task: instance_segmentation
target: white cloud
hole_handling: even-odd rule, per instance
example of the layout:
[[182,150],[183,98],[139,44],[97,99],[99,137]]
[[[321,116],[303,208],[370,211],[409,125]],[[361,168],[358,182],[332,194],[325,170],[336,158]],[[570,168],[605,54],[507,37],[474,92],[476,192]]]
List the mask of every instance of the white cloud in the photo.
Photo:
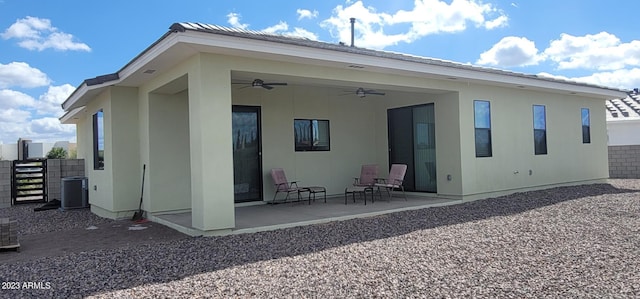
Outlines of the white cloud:
[[49,84],[50,80],[45,73],[36,68],[34,68],[23,62],[12,62],[6,65],[0,63],[0,88],[15,87],[31,88],[45,86]]
[[237,13],[229,13],[227,16],[227,22],[232,26],[236,28],[243,29],[247,29],[249,26],[249,24],[244,24],[240,22],[241,15]]
[[487,65],[504,67],[523,66],[535,65],[544,60],[544,56],[539,54],[534,42],[522,37],[509,36],[504,38],[497,43],[490,49],[480,55],[480,59],[476,63],[483,65]]
[[[71,125],[62,125],[58,119],[63,113],[60,104],[74,89],[71,85],[67,84],[59,86],[50,86],[46,92],[40,96],[37,100],[30,96],[21,92],[7,89],[0,89],[0,142],[9,143],[13,143],[19,138],[27,138],[35,141],[44,142],[69,140],[75,140],[75,126]],[[36,114],[41,118],[33,119],[34,114]]]
[[31,121],[30,128],[31,132],[37,132],[36,135],[41,136],[49,136],[53,135],[58,136],[63,136],[75,133],[75,125],[71,125],[61,124],[58,118],[50,117],[36,119]]
[[288,33],[289,35],[296,36],[303,38],[306,38],[312,40],[317,40],[319,39],[318,35],[312,32],[306,30],[302,28],[296,27],[295,27],[293,31]]
[[55,29],[51,24],[50,20],[28,16],[23,19],[19,19],[0,35],[5,39],[15,38],[20,39],[38,39],[43,32],[49,32]]
[[58,86],[50,86],[45,94],[41,95],[36,105],[38,114],[46,114],[53,115],[57,117],[63,116],[64,112],[61,105],[75,89],[74,87],[69,84]]
[[[317,35],[313,33],[302,28],[296,27],[291,31],[289,31],[289,26],[285,21],[280,21],[280,22],[272,26],[262,29],[261,31],[273,34],[277,34],[284,35],[293,36],[315,40],[319,39]],[[228,23],[232,25],[233,27],[245,30],[249,29],[249,24],[244,24],[240,22],[240,15],[236,13],[231,13],[227,15],[228,19]]]
[[540,72],[542,73],[538,73],[537,76],[549,78],[559,80],[572,81],[576,81],[565,76],[560,75],[556,75],[544,72]]
[[550,46],[542,53],[547,59],[557,63],[559,69],[574,69],[597,70],[594,74],[571,78],[543,73],[539,75],[553,78],[580,82],[629,90],[640,86],[640,41],[636,40],[626,43],[621,42],[620,38],[606,32],[601,32],[597,34],[589,34],[582,36],[574,36],[562,33],[559,39],[551,41]]
[[298,20],[307,19],[314,19],[318,17],[319,13],[317,10],[312,11],[305,9],[297,9],[298,19]]
[[288,25],[286,22],[282,21],[279,22],[279,23],[273,26],[269,27],[266,28],[261,31],[263,31],[268,33],[272,33],[285,32],[288,30]]
[[274,34],[279,34],[283,35],[294,36],[314,40],[318,40],[318,36],[315,34],[302,28],[296,27],[291,31],[289,31],[289,27],[287,23],[281,20],[278,24],[269,27],[262,30],[262,31]]
[[28,136],[30,121],[31,114],[29,111],[15,108],[0,109],[0,142],[7,143],[15,143],[19,138]]
[[[365,7],[362,1],[357,1],[347,6],[338,5],[333,11],[331,17],[321,22],[321,26],[329,30],[332,36],[344,42],[350,41],[351,36],[349,18],[353,17],[357,19],[356,26],[356,45],[361,47],[382,48],[402,42],[410,43],[426,35],[441,33],[454,33],[464,31],[469,24],[490,29],[506,26],[508,19],[503,13],[489,4],[484,4],[475,0],[457,0],[450,3],[438,0],[414,0],[414,7],[410,10],[400,10],[393,13],[377,12],[375,8],[370,6]],[[394,34],[385,33],[385,30],[399,32]]]
[[616,88],[631,90],[631,89],[640,87],[640,68],[635,68],[631,69],[624,69],[616,70],[608,72],[603,72],[595,73],[591,75],[582,77],[574,78],[574,80],[582,82],[611,87],[618,87]]
[[615,70],[622,69],[629,66],[635,67],[640,65],[640,41],[636,40],[626,43],[622,43],[619,38],[612,34],[605,32],[601,32],[595,35],[575,36],[567,34],[562,34],[558,40],[551,41],[550,46],[544,52],[551,60],[557,63],[559,69],[578,69]]
[[8,109],[4,109],[0,110],[0,123],[22,123],[30,117],[30,113],[28,112],[29,111],[10,108]]
[[33,107],[36,101],[30,96],[21,92],[7,89],[2,89],[4,90],[0,90],[0,110],[5,109],[16,108],[29,107]]
[[555,75],[547,73],[539,73],[538,76],[546,77],[554,79],[586,83],[591,84],[628,90],[640,87],[640,68],[634,68],[632,69],[624,69],[607,72],[598,72],[587,76],[577,77],[568,77],[559,75]]
[[56,27],[53,27],[50,20],[29,16],[23,19],[19,19],[2,33],[0,36],[5,39],[18,39],[18,45],[26,49],[42,51],[51,48],[57,50],[64,50],[91,51],[91,48],[86,44],[74,41],[73,35],[59,31]]
[[507,26],[508,22],[508,17],[504,15],[501,15],[495,19],[488,21],[485,22],[484,26],[485,28],[490,30]]
[[75,125],[71,125],[61,124],[57,117],[47,117],[32,119],[29,111],[16,109],[9,109],[7,110],[0,110],[0,141],[3,143],[15,143],[20,138],[26,138],[38,142],[72,141],[76,140],[76,130]]

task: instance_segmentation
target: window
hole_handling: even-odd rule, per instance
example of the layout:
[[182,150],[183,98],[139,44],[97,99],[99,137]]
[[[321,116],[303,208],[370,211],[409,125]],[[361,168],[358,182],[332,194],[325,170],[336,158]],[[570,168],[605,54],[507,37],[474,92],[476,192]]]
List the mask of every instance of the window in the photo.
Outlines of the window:
[[329,151],[330,149],[329,120],[301,119],[294,119],[294,126],[295,151]]
[[534,136],[534,143],[535,155],[542,155],[547,154],[547,149],[546,126],[546,115],[545,106],[541,105],[533,105],[533,114]]
[[104,169],[104,130],[103,111],[99,110],[96,114],[93,115],[93,141],[94,149],[93,147],[94,169],[96,170],[100,170]]
[[582,108],[581,110],[582,130],[582,139],[583,143],[590,143],[590,110],[587,108]]
[[490,110],[490,101],[475,100],[474,103],[475,134],[475,141],[476,157],[492,157],[491,127]]

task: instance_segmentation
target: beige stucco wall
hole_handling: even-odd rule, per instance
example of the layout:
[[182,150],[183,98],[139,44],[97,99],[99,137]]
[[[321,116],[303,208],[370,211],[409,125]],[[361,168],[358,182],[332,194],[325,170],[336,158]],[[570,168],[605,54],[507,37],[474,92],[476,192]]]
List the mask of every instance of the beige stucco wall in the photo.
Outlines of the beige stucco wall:
[[[272,200],[274,191],[273,182],[270,176],[270,168],[284,168],[289,179],[301,181],[302,185],[316,185],[325,186],[329,195],[343,194],[344,190],[359,174],[361,165],[374,163],[380,165],[380,176],[385,177],[388,170],[387,109],[427,103],[435,103],[436,114],[437,162],[438,177],[446,178],[449,173],[458,180],[438,180],[439,196],[454,196],[461,193],[460,140],[456,138],[459,128],[457,92],[450,92],[434,94],[428,89],[453,89],[456,83],[379,74],[371,75],[357,71],[342,69],[316,68],[310,70],[294,64],[272,63],[227,57],[225,61],[230,62],[235,70],[274,73],[294,76],[301,72],[319,79],[338,80],[353,84],[368,85],[360,81],[402,85],[413,88],[414,92],[388,91],[386,96],[380,97],[371,95],[364,98],[344,94],[347,89],[331,86],[290,85],[269,90],[246,88],[235,85],[233,92],[233,105],[260,106],[262,115],[263,169],[264,200]],[[294,152],[293,121],[298,118],[330,119],[331,139],[331,150],[323,152]]]
[[[83,128],[76,134],[83,134],[82,138],[78,136],[78,157],[85,159],[86,173],[89,179],[89,202],[92,206],[92,210],[98,208],[110,211],[115,211],[115,204],[113,190],[113,168],[112,163],[113,159],[112,124],[112,114],[111,89],[107,89],[106,91],[98,95],[96,99],[87,105],[85,116],[81,121],[78,126]],[[104,169],[100,170],[94,169],[93,140],[93,115],[102,109],[103,113],[104,134]],[[81,140],[85,141],[80,144]]]
[[136,129],[138,125],[137,114],[138,116],[138,97],[137,88],[123,87],[112,87],[110,125],[112,133],[110,141],[111,145],[111,160],[110,164],[113,169],[112,173],[113,177],[113,185],[114,211],[125,213],[138,208],[141,188],[142,167],[140,166],[139,131]]
[[[160,188],[144,196],[152,213],[186,209],[192,211],[192,227],[203,231],[227,229],[235,226],[233,195],[233,168],[231,156],[231,115],[230,72],[225,66],[224,60],[206,59],[207,55],[196,55],[178,64],[171,70],[156,77],[140,87],[139,95],[140,105],[139,117],[141,160],[149,166],[149,181],[144,186]],[[172,142],[166,148],[158,150],[158,146],[166,142]],[[163,102],[176,110],[170,111],[163,107]],[[170,168],[176,171],[173,173],[162,172]],[[173,185],[167,182],[174,182],[176,189],[168,191]],[[179,148],[184,155],[176,157]],[[174,128],[168,119],[176,122]],[[163,119],[168,122],[160,125]]]
[[[261,106],[262,115],[263,177],[265,199],[269,200],[273,199],[274,187],[270,172],[271,168],[284,168],[289,180],[296,180],[306,186],[314,185],[327,187],[327,194],[339,194],[344,192],[344,187],[351,183],[359,174],[361,165],[380,162],[375,151],[377,133],[374,129],[376,121],[376,104],[374,99],[362,99],[352,96],[338,96],[342,91],[324,87],[299,86],[293,85],[274,89],[270,91],[255,89],[236,89],[233,93],[234,105]],[[295,152],[294,147],[293,121],[297,118],[308,119],[324,119],[330,121],[330,151],[306,152]]]
[[[300,180],[301,184],[326,186],[328,195],[340,195],[359,173],[362,164],[377,163],[383,177],[388,167],[387,109],[433,102],[435,111],[438,196],[473,199],[499,193],[557,184],[603,179],[607,177],[606,131],[601,99],[584,99],[575,95],[558,95],[521,89],[482,86],[451,80],[437,80],[325,67],[307,67],[298,64],[266,61],[218,55],[198,54],[137,88],[110,88],[88,105],[86,116],[78,125],[78,156],[85,159],[91,181],[90,201],[99,209],[114,212],[137,210],[142,163],[148,166],[144,209],[153,213],[187,210],[192,211],[192,227],[203,231],[234,228],[234,223],[231,105],[260,106],[262,115],[262,159],[264,199],[271,200],[274,190],[269,170],[278,167],[284,168],[290,180]],[[297,118],[329,119],[331,132],[331,150],[323,152],[294,152],[293,120]],[[489,100],[491,104],[493,158],[475,158],[473,103],[475,99]],[[269,91],[230,85],[233,72],[268,74],[323,80],[323,84],[298,84],[294,82]],[[93,171],[91,116],[98,108],[105,111],[105,170]],[[533,155],[532,104],[547,105],[548,156]],[[362,98],[346,94],[342,84],[350,88],[377,84],[390,87],[385,97],[369,96]],[[591,109],[591,144],[581,144],[580,110],[583,106]]]
[[189,122],[191,145],[190,151],[191,159],[192,203],[192,227],[202,230],[221,229],[231,228],[235,226],[233,195],[233,175],[231,111],[231,90],[230,86],[231,76],[227,63],[222,57],[213,57],[209,55],[198,55],[199,63],[189,74]]
[[[526,90],[471,85],[462,91],[460,104],[463,182],[463,194],[469,198],[484,197],[504,191],[604,179],[608,178],[605,115],[601,99],[586,99],[576,95],[559,95]],[[474,120],[473,103],[477,99],[491,101],[491,113],[493,156],[486,158],[475,158]],[[534,105],[546,105],[548,155],[534,155],[533,132],[533,116],[532,107]],[[591,144],[582,144],[581,121],[581,108],[590,108],[591,118]]]
[[149,152],[149,195],[151,199],[145,207],[147,211],[156,212],[182,210],[191,210],[191,180],[189,146],[189,119],[188,94],[185,90],[175,95],[159,94],[150,94],[150,129],[149,134],[150,146],[153,150]]
[[[137,128],[137,88],[110,87],[88,104],[84,112],[78,115],[79,119],[77,120],[78,158],[85,159],[85,172],[89,178],[89,201],[94,212],[106,217],[115,218],[125,217],[132,210],[137,209],[140,189],[140,178],[141,172],[138,168],[139,160],[139,154],[138,131],[130,128]],[[101,109],[103,110],[105,154],[104,169],[100,170],[94,169],[93,152],[93,115]]]

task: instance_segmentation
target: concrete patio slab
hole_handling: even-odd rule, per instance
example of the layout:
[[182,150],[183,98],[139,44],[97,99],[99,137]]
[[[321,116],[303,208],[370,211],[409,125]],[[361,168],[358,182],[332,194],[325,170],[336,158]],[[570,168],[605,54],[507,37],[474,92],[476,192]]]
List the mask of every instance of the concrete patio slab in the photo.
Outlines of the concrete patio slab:
[[[327,197],[326,203],[321,199],[308,203],[308,201],[300,201],[272,204],[261,204],[246,206],[235,206],[235,226],[232,230],[212,233],[215,235],[248,233],[336,221],[368,217],[401,211],[441,206],[460,203],[463,201],[432,197],[407,195],[407,200],[401,197],[395,196],[391,198],[385,196],[376,199],[373,203],[368,200],[366,206],[362,198],[356,197],[355,203],[349,195],[346,205],[344,196]],[[184,233],[194,236],[203,235],[203,232],[191,227],[191,212],[186,212],[172,214],[150,215],[150,220],[166,225]]]

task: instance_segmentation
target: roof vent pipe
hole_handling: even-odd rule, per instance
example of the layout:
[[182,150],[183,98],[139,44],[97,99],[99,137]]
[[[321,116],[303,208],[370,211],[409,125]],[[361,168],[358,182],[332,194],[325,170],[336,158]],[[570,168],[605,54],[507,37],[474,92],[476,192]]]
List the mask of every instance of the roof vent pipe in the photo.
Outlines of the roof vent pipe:
[[357,19],[353,18],[350,18],[351,28],[351,47],[354,47],[354,30],[355,20]]

